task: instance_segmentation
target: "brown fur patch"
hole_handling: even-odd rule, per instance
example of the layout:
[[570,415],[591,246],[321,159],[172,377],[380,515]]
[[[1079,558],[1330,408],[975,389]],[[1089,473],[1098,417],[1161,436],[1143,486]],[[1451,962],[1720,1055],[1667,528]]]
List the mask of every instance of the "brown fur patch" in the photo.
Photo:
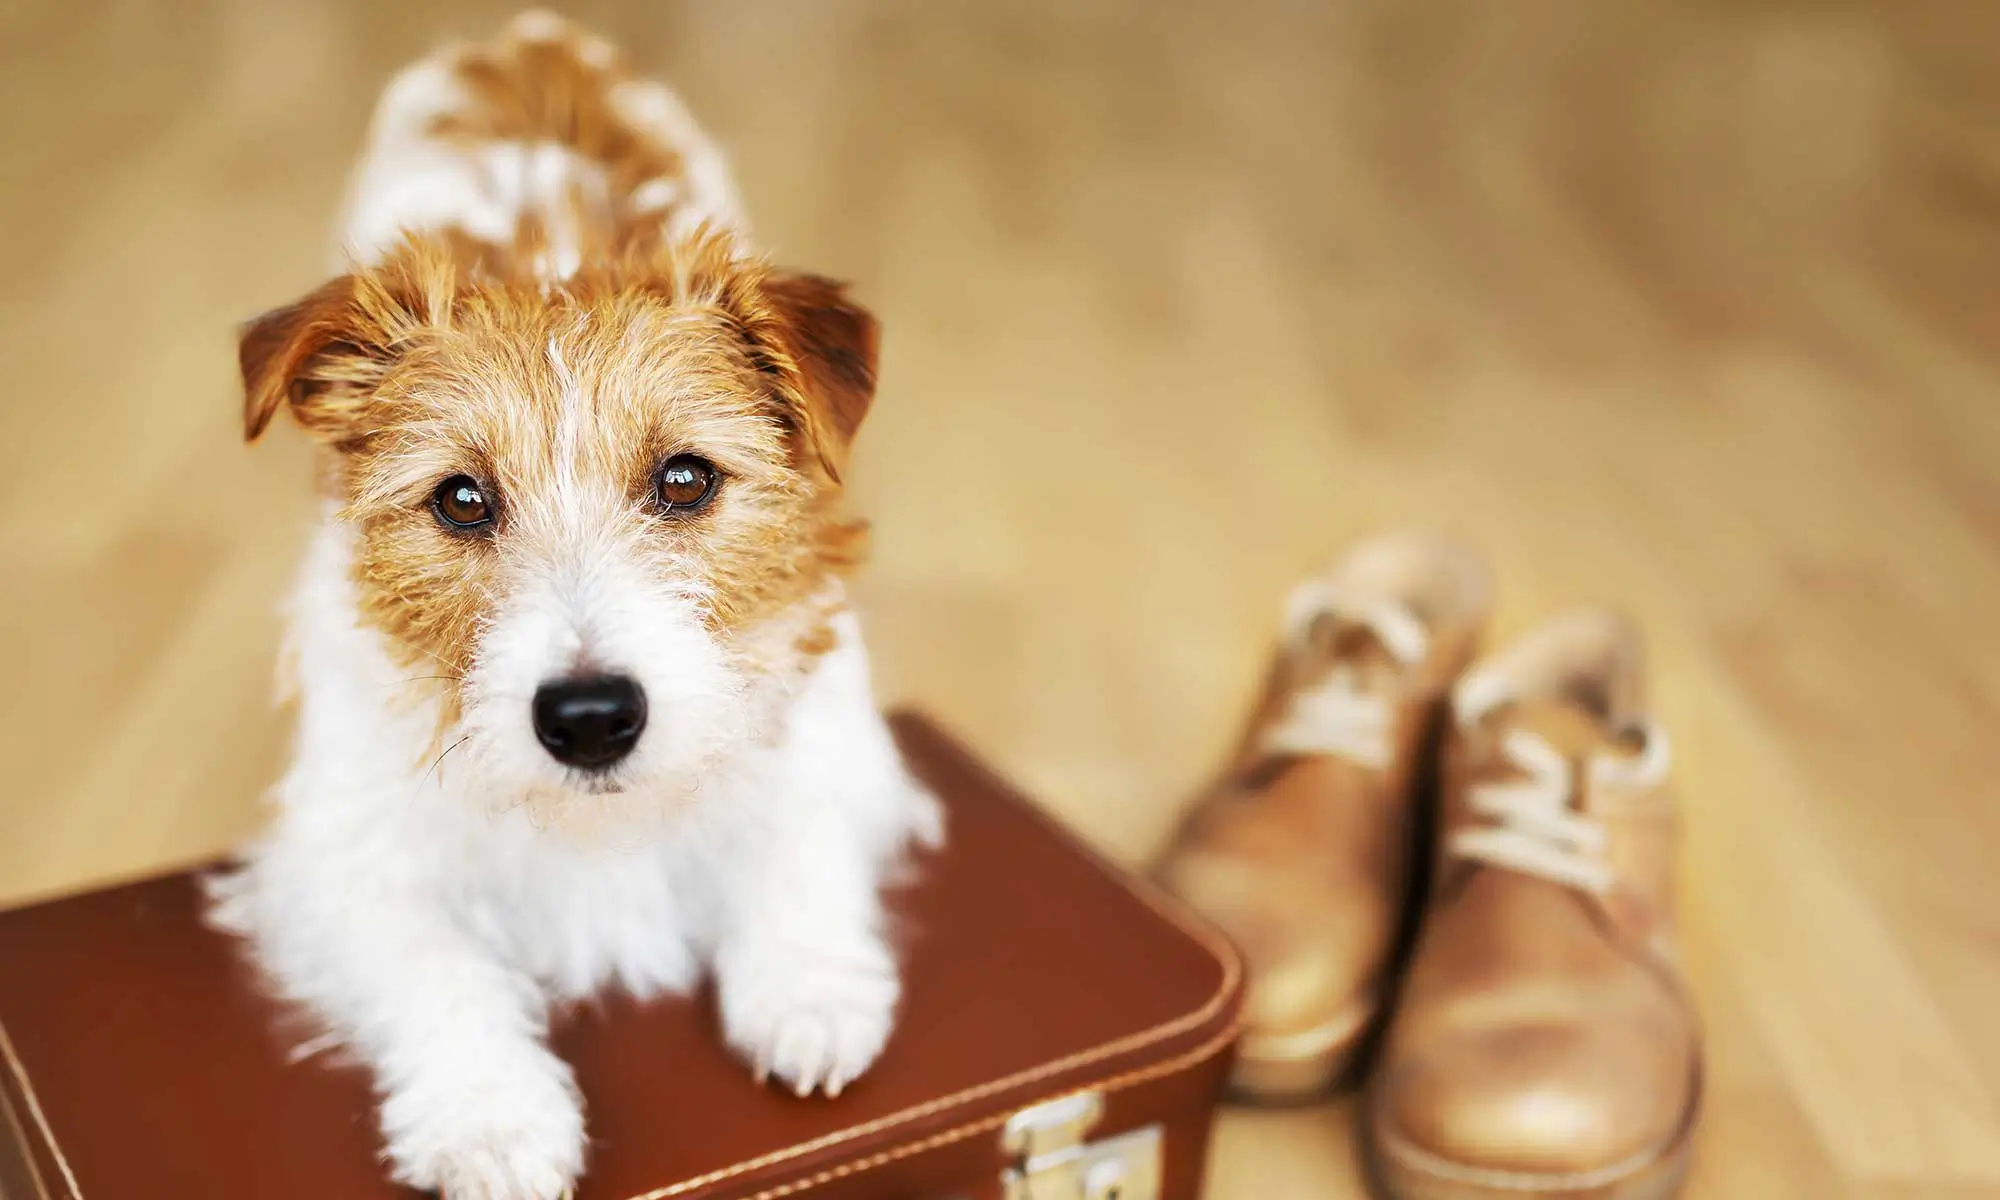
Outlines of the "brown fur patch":
[[609,170],[612,196],[627,197],[649,179],[674,179],[683,172],[680,154],[626,119],[612,99],[619,85],[636,80],[621,55],[608,43],[550,14],[533,14],[515,21],[494,41],[459,48],[449,59],[453,76],[466,94],[469,103],[433,121],[430,133],[441,139],[474,144],[489,142],[554,142]]

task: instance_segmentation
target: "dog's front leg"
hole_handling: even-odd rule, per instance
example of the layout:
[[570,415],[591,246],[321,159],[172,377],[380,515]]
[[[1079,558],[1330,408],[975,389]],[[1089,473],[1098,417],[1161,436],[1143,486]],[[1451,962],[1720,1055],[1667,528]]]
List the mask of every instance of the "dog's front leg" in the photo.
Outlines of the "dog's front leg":
[[396,1180],[458,1200],[544,1200],[565,1194],[581,1170],[585,1143],[582,1106],[569,1068],[544,1045],[547,1002],[533,980],[509,966],[443,907],[434,889],[400,877],[383,855],[370,862],[359,838],[344,845],[356,855],[329,855],[325,841],[290,840],[282,829],[238,878],[221,882],[217,919],[252,933],[262,962],[289,997],[310,1007],[374,1073],[387,1152]]
[[900,989],[896,963],[884,936],[874,856],[827,808],[802,807],[791,820],[769,826],[742,848],[725,896],[725,918],[714,960],[724,1034],[733,1048],[751,1063],[759,1079],[773,1074],[801,1096],[820,1088],[832,1097],[874,1062],[889,1034]]
[[545,1046],[546,1009],[535,983],[486,958],[471,942],[445,935],[398,961],[406,976],[407,994],[389,1001],[400,1011],[388,1017],[371,1056],[382,1095],[381,1123],[398,1179],[416,1187],[437,1189],[449,1200],[542,1200],[565,1195],[582,1169],[585,1141],[582,1105],[569,1066]]

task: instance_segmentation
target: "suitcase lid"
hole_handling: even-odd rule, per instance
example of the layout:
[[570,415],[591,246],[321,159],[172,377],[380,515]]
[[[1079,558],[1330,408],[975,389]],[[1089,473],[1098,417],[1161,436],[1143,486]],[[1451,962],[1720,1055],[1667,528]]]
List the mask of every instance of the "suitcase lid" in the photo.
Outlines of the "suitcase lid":
[[[1084,1088],[1110,1093],[1218,1060],[1234,1042],[1244,970],[1233,948],[1163,895],[1106,864],[921,718],[902,715],[891,722],[912,769],[936,791],[948,810],[948,848],[922,860],[918,881],[894,895],[905,973],[904,1005],[883,1058],[835,1101],[758,1086],[723,1046],[707,994],[639,1003],[613,996],[557,1018],[552,1043],[577,1070],[591,1143],[578,1200],[783,1196],[959,1142],[998,1162],[1000,1129],[1014,1112]],[[90,1200],[169,1196],[388,1197],[414,1195],[385,1181],[366,1072],[319,1058],[291,1061],[309,1032],[261,993],[236,941],[201,924],[199,880],[185,872],[0,914],[0,1084],[40,1195]]]

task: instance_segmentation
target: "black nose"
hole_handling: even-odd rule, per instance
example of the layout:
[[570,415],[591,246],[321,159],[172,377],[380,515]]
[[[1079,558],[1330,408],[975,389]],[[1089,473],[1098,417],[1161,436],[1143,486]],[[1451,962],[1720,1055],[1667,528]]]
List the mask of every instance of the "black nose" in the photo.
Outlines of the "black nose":
[[554,681],[541,685],[533,699],[533,725],[539,741],[553,757],[564,764],[586,769],[605,768],[625,757],[636,743],[646,724],[647,708],[644,693],[637,683],[626,676],[595,676]]

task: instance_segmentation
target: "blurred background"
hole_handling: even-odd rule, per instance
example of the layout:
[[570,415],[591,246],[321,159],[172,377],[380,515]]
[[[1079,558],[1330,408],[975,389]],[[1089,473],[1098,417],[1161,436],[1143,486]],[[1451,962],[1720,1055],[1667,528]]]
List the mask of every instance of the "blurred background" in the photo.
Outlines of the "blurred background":
[[[929,707],[1111,855],[1143,864],[1230,741],[1262,668],[1284,588],[1355,534],[1393,523],[1460,530],[1488,547],[1502,576],[1502,636],[1575,599],[1623,604],[1650,632],[1658,703],[1680,747],[1686,939],[1710,1034],[1710,1096],[1693,1197],[2000,1198],[2000,631],[2000,5],[1939,0],[1320,0],[1184,3],[928,0],[668,0],[570,7],[672,81],[733,156],[761,238],[785,261],[853,278],[886,324],[885,377],[852,474],[879,556],[863,590],[885,698]],[[0,7],[0,657],[0,904],[214,855],[255,828],[286,728],[269,701],[278,601],[311,517],[308,448],[289,430],[250,450],[238,438],[233,324],[320,281],[342,178],[387,75],[447,36],[489,32],[514,4],[212,1],[182,4],[12,2]],[[1230,1113],[1220,1131],[1212,1195],[1225,1198],[1355,1196],[1346,1102],[1286,1113]]]

